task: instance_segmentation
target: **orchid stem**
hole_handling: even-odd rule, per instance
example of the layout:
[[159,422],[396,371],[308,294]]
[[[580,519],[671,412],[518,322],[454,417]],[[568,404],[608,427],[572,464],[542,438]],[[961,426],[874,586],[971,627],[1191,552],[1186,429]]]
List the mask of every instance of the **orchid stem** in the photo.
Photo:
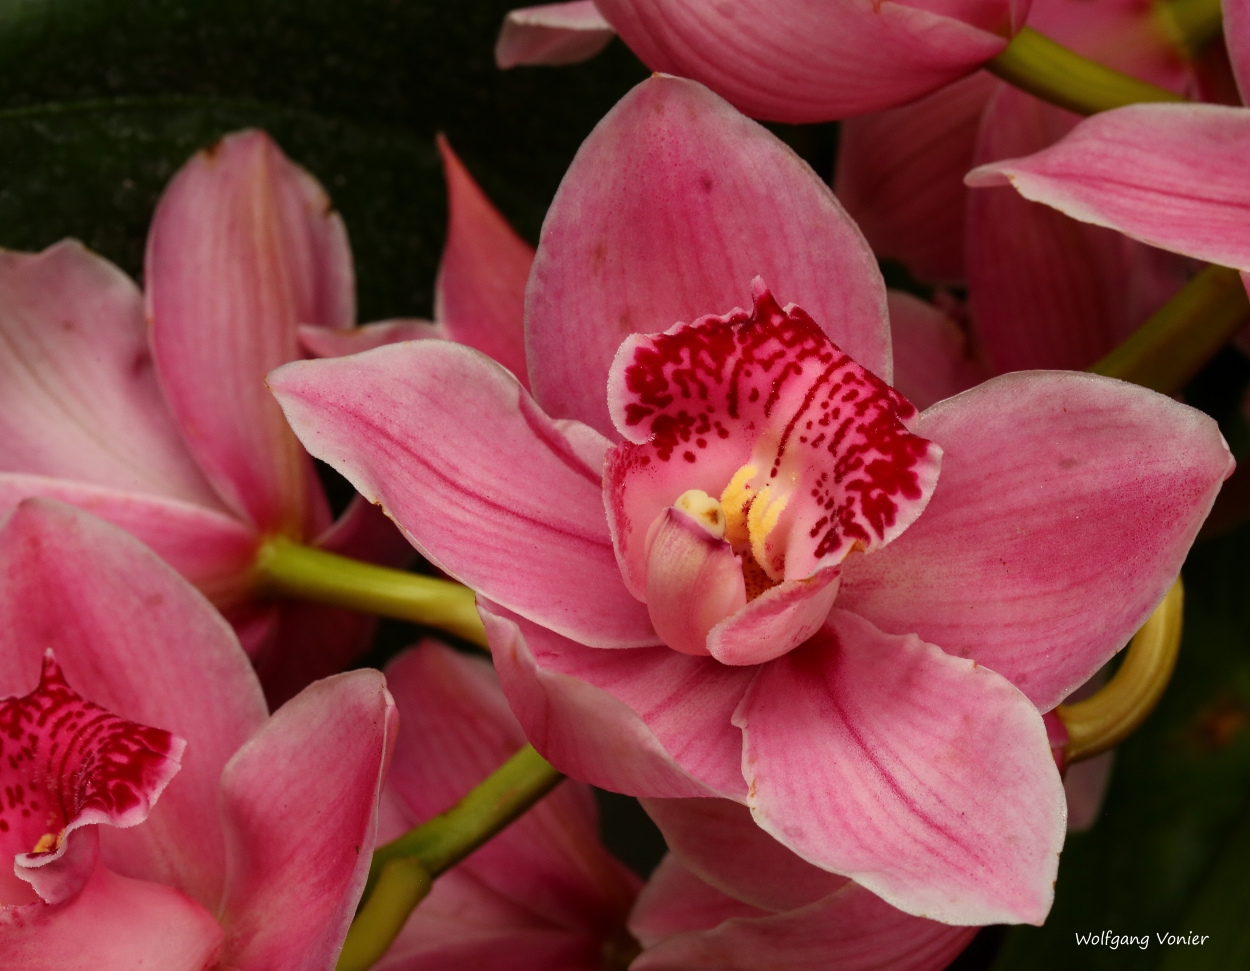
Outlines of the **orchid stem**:
[[519,817],[553,789],[564,777],[528,744],[448,810],[375,850],[360,908],[350,930],[336,971],[364,971],[380,958],[398,934],[414,908],[429,892],[431,880],[455,865]]
[[1171,0],[1155,3],[1153,10],[1154,17],[1161,30],[1181,53],[1188,58],[1193,58],[1223,31],[1222,0]]
[[1189,282],[1126,340],[1090,369],[1094,373],[1122,379],[1167,394],[1176,394],[1250,319],[1250,302],[1238,271],[1224,267],[1208,266]]
[[273,537],[262,545],[256,559],[255,570],[262,589],[267,593],[351,609],[440,628],[483,647],[487,646],[484,627],[476,610],[474,594],[470,589],[454,582],[373,565],[293,542],[283,537]]
[[1134,732],[1152,711],[1167,687],[1177,659],[1182,631],[1183,609],[1183,586],[1179,577],[1155,611],[1131,641],[1123,661],[1111,681],[1088,699],[1058,706],[1056,712],[1069,737],[1063,751],[1069,763],[1090,758],[1116,746]]
[[1136,103],[1187,100],[1173,92],[1141,81],[1085,58],[1033,29],[1026,26],[1014,37],[1005,50],[987,63],[986,68],[1003,80],[1046,101],[1080,114],[1087,115]]

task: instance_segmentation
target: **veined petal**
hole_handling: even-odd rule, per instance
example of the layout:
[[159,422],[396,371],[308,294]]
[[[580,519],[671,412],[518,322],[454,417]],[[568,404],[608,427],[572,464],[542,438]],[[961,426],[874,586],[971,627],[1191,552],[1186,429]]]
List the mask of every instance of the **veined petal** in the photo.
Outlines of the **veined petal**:
[[1232,67],[1243,102],[1247,101],[1245,95],[1250,88],[1250,7],[1242,0],[1230,0],[1222,4],[1224,33],[1224,40]]
[[809,906],[779,914],[733,915],[722,923],[711,923],[721,913],[732,914],[733,902],[688,874],[671,860],[664,862],[641,899],[632,924],[640,931],[673,923],[664,916],[675,910],[692,925],[702,916],[707,923],[650,943],[643,955],[630,966],[638,971],[758,971],[762,968],[782,967],[796,971],[935,971],[945,968],[973,937],[978,928],[954,927],[902,913],[854,882]]
[[622,339],[633,333],[657,333],[678,323],[745,304],[751,279],[761,275],[780,294],[802,306],[850,356],[888,382],[891,375],[884,284],[867,244],[822,180],[784,144],[697,83],[672,77],[654,77],[633,89],[599,124],[583,144],[562,183],[546,219],[526,299],[526,324],[531,380],[536,400],[553,416],[579,419],[607,435],[614,434],[604,395],[609,368]]
[[300,346],[310,356],[316,358],[331,358],[354,354],[389,344],[411,340],[447,338],[445,328],[441,324],[418,319],[393,319],[345,329],[313,325],[300,325],[298,332]]
[[894,388],[918,408],[922,409],[974,386],[990,377],[990,372],[960,326],[943,310],[906,292],[891,290],[888,294],[895,361]]
[[1237,269],[1250,271],[1250,234],[1244,214],[1250,206],[1250,181],[1245,178],[1243,161],[1250,149],[1250,113],[1246,109],[1204,104],[1142,104],[1104,112],[1082,121],[1064,140],[1036,154],[981,166],[968,174],[966,183],[975,188],[1011,184],[1027,199],[1045,203],[1081,221],[1111,228],[1146,243]]
[[646,950],[674,936],[693,931],[702,931],[734,918],[754,918],[768,916],[769,912],[739,901],[716,890],[691,871],[676,854],[670,852],[662,860],[649,879],[630,918],[630,930]]
[[[387,665],[387,683],[395,698],[401,722],[388,785],[399,795],[413,820],[426,821],[454,804],[524,745],[527,740],[511,711],[488,662],[466,656],[433,641],[425,641]],[[612,857],[598,840],[598,815],[588,786],[568,780],[456,868],[531,915],[531,926],[557,928],[601,942],[623,923],[641,882]]]
[[[354,357],[287,365],[268,379],[294,428],[311,452],[337,468],[368,500],[380,502],[417,548],[445,571],[512,610],[589,644],[623,647],[657,642],[644,608],[624,587],[610,543],[601,496],[600,469],[586,466],[560,430],[536,406],[511,375],[479,353],[450,342],[422,341],[376,349]],[[589,599],[579,591],[594,589]]]
[[0,855],[13,857],[16,877],[28,882],[45,902],[59,905],[77,894],[95,869],[95,833],[90,834],[91,852],[84,855],[71,847],[84,845],[75,831],[87,826],[133,827],[145,821],[163,790],[177,773],[186,742],[167,731],[129,721],[82,697],[68,684],[50,648],[45,651],[39,684],[24,696],[0,700],[0,732],[5,740],[0,750],[0,782],[7,796],[0,810]]
[[695,798],[691,799],[643,799],[643,807],[660,828],[673,855],[703,883],[732,898],[766,912],[778,912],[806,906],[842,888],[849,880],[806,862],[758,826],[746,806],[726,799]]
[[[899,260],[919,279],[943,283],[961,283],[964,278],[964,227],[966,194],[962,178],[972,165],[978,126],[987,101],[1000,82],[987,72],[979,71],[921,99],[882,111],[847,119],[842,123],[834,185],[835,192],[880,257]],[[896,371],[901,366],[895,333]]]
[[616,33],[599,12],[593,0],[574,0],[574,2],[555,3],[511,10],[506,16],[495,48],[495,60],[499,68],[506,69],[521,65],[543,65],[556,66],[577,63],[590,59],[604,49]]
[[552,764],[570,776],[616,792],[662,798],[717,795],[735,799],[746,797],[741,772],[741,737],[729,719],[755,673],[755,669],[723,666],[711,658],[692,657],[663,647],[610,651],[587,648],[478,598],[502,687],[529,740]]
[[253,653],[253,662],[271,708],[276,709],[314,682],[347,669],[368,649],[377,626],[377,618],[371,615],[307,602],[287,601],[277,604],[278,615],[275,627],[259,650]]
[[[1016,192],[999,189],[972,193],[968,205],[967,262],[970,307],[985,353],[996,372],[1038,368],[1083,370],[1095,363],[1137,328],[1184,283],[1188,275],[1186,261],[1144,245],[1105,228],[1075,221],[1058,211],[1020,197]],[[997,91],[986,111],[977,145],[976,162],[1027,155],[1057,141],[1077,123],[1077,117],[1005,84]]]
[[448,338],[481,351],[508,369],[528,389],[524,326],[525,289],[535,250],[518,236],[491,203],[452,150],[444,136],[437,137],[446,176],[449,214],[447,238],[435,283],[435,318],[444,328]]
[[104,863],[119,873],[175,886],[215,912],[224,878],[225,852],[216,806],[217,781],[227,760],[267,717],[257,680],[228,625],[207,601],[142,544],[115,527],[71,507],[36,498],[19,505],[0,533],[0,682],[0,692],[23,691],[35,679],[40,648],[52,648],[70,683],[95,703],[127,720],[164,729],[188,741],[177,783],[166,791],[143,825],[124,830],[107,829],[100,833]]
[[924,411],[915,428],[944,448],[942,479],[924,515],[899,540],[873,556],[852,558],[844,565],[838,605],[862,615],[890,634],[915,633],[953,655],[970,658],[1008,678],[1045,712],[1085,681],[1128,641],[1168,590],[1223,480],[1232,471],[1232,459],[1213,419],[1162,395],[1108,378],[1064,372],[1015,372],[992,380]]
[[316,683],[278,710],[229,762],[221,778],[221,807],[227,836],[228,874],[220,918],[226,929],[226,964],[242,971],[262,971],[273,968],[326,968],[336,959],[363,889],[375,843],[378,800],[397,730],[395,707],[379,671],[348,672]]
[[760,594],[743,608],[713,627],[707,637],[707,652],[726,665],[750,665],[764,663],[798,646],[821,627],[837,596],[839,573],[837,567],[819,570],[810,578],[784,581]]
[[125,273],[73,240],[65,240],[37,254],[0,252],[0,470],[73,480],[119,490],[153,493],[221,511],[220,502],[196,466],[171,418],[155,377],[144,324],[142,295]]
[[262,382],[267,371],[300,357],[296,327],[303,323],[346,329],[354,318],[354,282],[346,233],[323,190],[310,175],[289,162],[265,133],[250,131],[228,136],[210,150],[195,155],[173,179],[157,207],[147,244],[144,280],[153,347],[162,386],[175,417],[201,467],[225,500],[263,532],[280,531],[300,536],[310,529],[314,503],[309,463]]
[[845,0],[733,0],[712,6],[692,0],[597,0],[600,10],[630,48],[652,69],[694,78],[719,93],[748,115],[768,120],[801,123],[831,120],[904,103],[966,75],[1000,52],[1022,23],[1028,6],[1004,0],[955,0],[939,3],[894,3],[876,6]]
[[132,971],[136,968],[159,968],[163,971],[200,971],[214,965],[222,936],[221,928],[209,911],[170,886],[117,876],[101,865],[74,900],[61,907],[29,905],[0,925],[0,964],[13,971],[63,971],[82,968],[94,971]]
[[1039,711],[1004,678],[970,661],[953,657],[914,636],[886,635],[859,616],[835,608],[825,629],[801,648],[762,667],[733,719],[743,732],[743,771],[751,788],[747,801],[758,824],[806,860],[847,876],[906,912],[953,924],[1041,923],[1050,907],[1066,819],[1064,794]]

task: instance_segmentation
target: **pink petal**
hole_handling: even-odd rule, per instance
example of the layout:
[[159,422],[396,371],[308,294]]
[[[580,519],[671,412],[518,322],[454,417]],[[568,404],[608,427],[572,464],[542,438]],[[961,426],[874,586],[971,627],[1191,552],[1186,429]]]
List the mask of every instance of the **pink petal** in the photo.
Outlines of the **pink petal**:
[[268,378],[290,421],[310,451],[343,473],[368,500],[380,502],[418,549],[449,574],[527,617],[595,645],[629,646],[656,642],[644,608],[624,588],[610,543],[602,503],[599,469],[586,466],[557,427],[540,411],[511,375],[476,352],[449,342],[426,341],[381,348],[354,357],[292,364]]
[[[1079,223],[1050,208],[1024,200],[1015,192],[1000,190],[973,192],[969,202],[967,244],[970,307],[987,355],[996,372],[1029,368],[1086,369],[1104,356],[1132,332],[1186,281],[1186,262],[1103,228]],[[1057,141],[1077,123],[1077,117],[1003,85],[988,105],[977,147],[977,162],[1029,154]]]
[[13,971],[65,971],[70,968],[97,971],[132,971],[136,968],[158,968],[162,971],[200,971],[215,964],[222,935],[220,926],[207,910],[175,889],[159,884],[120,877],[100,865],[79,895],[66,906],[49,908],[37,903],[11,915],[0,928],[0,965]]
[[73,508],[44,500],[29,500],[18,507],[0,532],[0,630],[0,692],[22,691],[33,682],[43,648],[53,649],[68,681],[92,701],[126,719],[166,730],[188,741],[181,772],[142,826],[101,833],[104,862],[125,875],[171,884],[215,911],[224,879],[225,853],[216,807],[216,789],[223,765],[265,719],[266,712],[254,673],[229,628],[207,602],[150,551],[122,531]]
[[720,94],[749,116],[794,123],[831,120],[904,103],[966,75],[1000,52],[1021,24],[1028,5],[1001,0],[971,0],[874,6],[841,0],[737,0],[712,6],[687,0],[598,0],[598,7],[627,44],[652,69],[694,78]]
[[709,658],[696,658],[662,647],[613,652],[585,647],[478,598],[502,687],[529,740],[552,764],[570,776],[613,791],[664,798],[718,795],[741,800],[746,794],[741,772],[741,736],[730,724],[731,715],[754,675],[754,669],[724,666]]
[[394,319],[345,329],[313,325],[301,325],[298,329],[299,345],[306,354],[315,358],[338,357],[357,353],[377,347],[409,340],[443,338],[447,336],[443,325],[419,319]]
[[669,77],[654,77],[636,87],[597,126],[575,157],[547,216],[527,296],[527,330],[531,379],[536,399],[552,416],[575,418],[612,435],[604,390],[612,359],[622,339],[633,333],[653,333],[746,303],[752,279],[761,275],[778,294],[801,305],[842,349],[867,368],[888,381],[890,364],[883,284],[868,246],[824,183],[787,146],[696,83]]
[[352,558],[388,566],[403,567],[412,562],[416,555],[411,545],[380,507],[357,494],[337,521],[313,542],[317,547]]
[[219,501],[193,462],[170,416],[156,381],[148,348],[141,294],[125,273],[70,239],[37,254],[0,252],[0,470],[76,480],[123,491],[152,493],[220,510]]
[[437,139],[447,181],[449,214],[447,239],[435,283],[435,319],[444,326],[448,338],[482,351],[512,372],[528,390],[524,325],[525,290],[535,250],[517,235],[492,204],[451,149],[446,139],[440,135]]
[[768,916],[769,912],[724,895],[705,883],[671,852],[664,857],[648,881],[630,918],[630,930],[646,950],[662,942],[665,938],[691,931],[702,931],[734,918],[755,918]]
[[278,616],[275,628],[261,648],[253,654],[254,664],[270,707],[276,709],[315,681],[340,672],[350,667],[369,647],[377,627],[377,619],[371,615],[320,605],[294,601],[278,603]]
[[[45,651],[38,685],[26,695],[0,700],[0,725],[8,739],[0,776],[8,800],[0,810],[0,855],[15,857],[16,876],[30,883],[47,903],[62,903],[77,894],[95,867],[95,833],[90,833],[91,853],[74,852],[72,845],[86,845],[73,834],[82,827],[102,825],[125,829],[143,823],[162,792],[178,771],[186,742],[166,731],[127,720],[90,701],[69,686],[50,648]],[[84,870],[73,857],[87,864]]]
[[914,636],[885,635],[859,616],[835,608],[824,631],[801,648],[761,668],[733,719],[743,731],[743,769],[751,789],[747,801],[758,824],[806,860],[847,876],[904,911],[954,924],[1041,923],[1050,908],[1065,824],[1064,794],[1040,714],[1024,695],[1003,678],[971,661],[952,657]]
[[[914,102],[872,114],[847,119],[842,123],[834,185],[836,194],[880,257],[901,261],[918,279],[957,284],[964,279],[963,242],[966,194],[962,176],[971,168],[978,126],[989,95],[1000,84],[987,72],[977,72]],[[896,387],[898,376],[898,340],[896,335]]]
[[[430,640],[388,664],[387,679],[400,715],[400,728],[388,784],[399,794],[414,819],[420,822],[446,810],[523,746],[526,740],[487,661],[465,656]],[[598,815],[588,786],[567,781],[460,865],[457,869],[473,875],[482,885],[529,912],[533,926],[555,926],[600,941],[622,924],[641,882],[612,857],[598,841]]]
[[227,835],[229,868],[221,918],[226,930],[226,964],[241,971],[288,967],[327,968],[335,961],[362,892],[375,842],[378,798],[397,728],[394,706],[380,672],[366,670],[343,674],[317,682],[281,708],[232,759],[221,778],[221,807]]
[[845,563],[838,605],[861,614],[888,633],[915,633],[953,655],[975,659],[1010,680],[1045,712],[1099,669],[1143,623],[1170,586],[1233,461],[1214,422],[1201,413],[1145,389],[1091,375],[1025,372],[999,377],[923,412],[916,429],[944,448],[942,480],[922,518],[887,550]]
[[258,538],[248,526],[233,517],[204,506],[150,494],[123,491],[72,480],[0,472],[0,510],[9,511],[24,499],[43,496],[78,507],[127,531],[157,552],[160,557],[203,591],[223,601],[238,597],[254,558]]
[[738,612],[713,627],[707,637],[707,652],[722,663],[732,665],[750,665],[764,663],[798,646],[821,627],[837,596],[839,572],[836,568],[826,568],[806,579],[784,581],[759,595]]
[[1229,59],[1243,102],[1246,100],[1245,93],[1250,86],[1250,8],[1244,3],[1231,0],[1223,7],[1223,36]]
[[758,826],[747,807],[725,799],[645,799],[642,806],[661,829],[672,854],[703,883],[736,900],[769,913],[794,909],[824,898],[848,883],[847,878],[825,871],[801,859]]
[[1084,832],[1092,828],[1100,816],[1109,781],[1115,754],[1113,750],[1090,759],[1073,764],[1068,767],[1064,776],[1064,786],[1068,810],[1068,832]]
[[300,356],[296,329],[301,323],[346,328],[354,321],[354,283],[345,229],[322,189],[311,176],[288,161],[274,143],[258,130],[229,135],[210,150],[195,155],[174,178],[158,205],[148,240],[145,267],[147,309],[152,327],[152,343],[162,385],[179,426],[211,482],[234,509],[250,517],[259,531],[302,535],[309,526],[315,501],[309,464],[262,382],[266,372]]
[[495,60],[499,68],[506,69],[521,65],[544,65],[557,66],[577,63],[590,59],[603,50],[614,36],[614,31],[597,9],[593,0],[577,0],[512,10],[506,15],[495,49]]
[[[849,882],[842,890],[806,907],[775,915],[737,916],[717,925],[711,923],[651,944],[631,966],[636,971],[752,971],[775,967],[795,971],[941,971],[973,938],[978,928],[954,927],[902,913],[861,887]],[[712,919],[720,909],[729,910],[728,899],[689,876],[682,877],[677,868],[663,866],[645,892],[635,916],[635,926],[674,910],[693,916],[702,911]]]
[[1237,269],[1250,270],[1250,236],[1243,213],[1250,204],[1250,180],[1246,179],[1242,162],[1250,148],[1250,113],[1240,108],[1200,104],[1133,105],[1087,118],[1059,143],[1026,158],[997,162],[972,170],[965,181],[974,188],[1011,184],[1027,199],[1045,203],[1081,221],[1111,228],[1146,243]]
[[973,386],[990,377],[989,369],[980,359],[963,329],[943,310],[906,292],[893,290],[888,293],[895,360],[894,387],[918,408],[924,408]]

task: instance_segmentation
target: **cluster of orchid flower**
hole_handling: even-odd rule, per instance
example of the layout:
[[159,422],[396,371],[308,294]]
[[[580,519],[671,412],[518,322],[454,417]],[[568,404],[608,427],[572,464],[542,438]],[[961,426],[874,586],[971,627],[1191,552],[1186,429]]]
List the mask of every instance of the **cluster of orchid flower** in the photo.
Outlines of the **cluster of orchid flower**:
[[[0,964],[6,968],[319,969],[942,969],[984,924],[1045,921],[1070,813],[1088,822],[1104,772],[1069,763],[1112,747],[1163,689],[1179,635],[1179,569],[1234,462],[1214,420],[1168,396],[1246,320],[1245,296],[1220,267],[1250,272],[1249,111],[1222,101],[1250,74],[1250,1],[1226,0],[1224,62],[1195,53],[1221,27],[1219,7],[1111,0],[960,0],[937,7],[865,0],[584,0],[513,12],[498,40],[500,66],[578,61],[619,35],[656,74],[626,95],[581,145],[532,250],[500,217],[443,141],[450,219],[433,320],[356,324],[348,234],[319,185],[260,131],[234,133],[186,163],[162,196],[149,233],[142,287],[74,241],[0,257],[0,691],[0,843],[15,859],[0,901]],[[640,798],[671,850],[645,885],[600,846],[589,783]],[[846,118],[833,188],[755,119],[797,123]],[[455,633],[462,651],[427,639],[378,670],[352,669],[380,613]],[[333,522],[311,455],[339,471],[360,493]],[[935,299],[886,291],[877,257],[899,260]],[[1097,693],[1099,671],[1138,632],[1141,655]],[[414,548],[449,579],[404,572]]]

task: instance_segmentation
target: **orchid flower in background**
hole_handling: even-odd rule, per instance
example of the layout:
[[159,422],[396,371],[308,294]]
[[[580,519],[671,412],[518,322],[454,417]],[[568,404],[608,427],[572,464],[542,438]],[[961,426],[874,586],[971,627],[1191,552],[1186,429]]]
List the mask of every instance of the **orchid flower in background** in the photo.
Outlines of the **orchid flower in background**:
[[[681,829],[683,862],[675,855],[662,864],[638,899],[641,881],[611,856],[598,841],[596,811],[590,788],[569,780],[461,864],[439,877],[377,968],[381,971],[438,971],[479,966],[542,970],[615,971],[621,969],[806,968],[839,967],[839,961],[871,959],[896,971],[926,971],[943,967],[975,932],[905,915],[853,884],[803,863],[755,827],[744,808],[709,799],[697,826]],[[401,720],[384,797],[380,839],[396,836],[452,805],[526,742],[488,663],[428,641],[390,662],[386,674]],[[715,888],[735,884],[719,871],[729,865],[739,874],[756,874],[745,902]]]
[[[1064,797],[1041,717],[1117,652],[1165,594],[1232,461],[1213,421],[1158,394],[1093,375],[1033,372],[996,379],[920,414],[893,389],[885,289],[868,246],[818,177],[779,141],[695,82],[659,76],[641,84],[603,120],[578,153],[548,214],[526,294],[529,394],[489,358],[446,342],[422,341],[282,368],[268,379],[300,439],[388,511],[423,554],[477,591],[503,688],[530,741],[560,770],[605,788],[651,798],[719,797],[746,805],[762,830],[817,868],[849,877],[903,911],[957,924],[1041,921],[1048,911],[1064,826]],[[729,311],[750,292],[753,309]]]
[[258,546],[268,535],[283,535],[364,559],[400,563],[412,553],[377,509],[358,499],[334,525],[310,461],[263,385],[264,373],[301,355],[297,326],[339,331],[354,324],[354,281],[345,228],[314,178],[288,161],[265,134],[253,131],[228,136],[212,149],[198,154],[176,175],[159,203],[148,240],[144,295],[119,269],[70,240],[37,254],[0,252],[0,470],[0,506],[10,508],[27,495],[51,496],[84,508],[132,532],[211,597],[229,617],[259,668],[272,701],[285,700],[313,679],[339,670],[369,642],[373,618],[317,605],[258,599],[250,576]]
[[598,54],[615,31],[649,68],[699,80],[753,118],[798,123],[837,119],[905,103],[972,73],[1003,51],[1023,24],[1029,8],[1028,0],[961,0],[937,10],[921,4],[875,4],[850,0],[739,0],[715,4],[692,0],[584,0],[514,10],[506,17],[496,50],[497,63],[504,68],[522,64],[566,64]]
[[157,556],[121,530],[60,502],[32,498],[20,504],[0,529],[0,692],[0,714],[6,726],[0,840],[15,864],[0,884],[0,964],[12,971],[89,967],[106,971],[148,967],[170,970],[332,969],[365,882],[377,827],[379,795],[396,729],[394,705],[378,671],[359,671],[316,682],[269,717],[256,675],[229,626],[206,600]]

